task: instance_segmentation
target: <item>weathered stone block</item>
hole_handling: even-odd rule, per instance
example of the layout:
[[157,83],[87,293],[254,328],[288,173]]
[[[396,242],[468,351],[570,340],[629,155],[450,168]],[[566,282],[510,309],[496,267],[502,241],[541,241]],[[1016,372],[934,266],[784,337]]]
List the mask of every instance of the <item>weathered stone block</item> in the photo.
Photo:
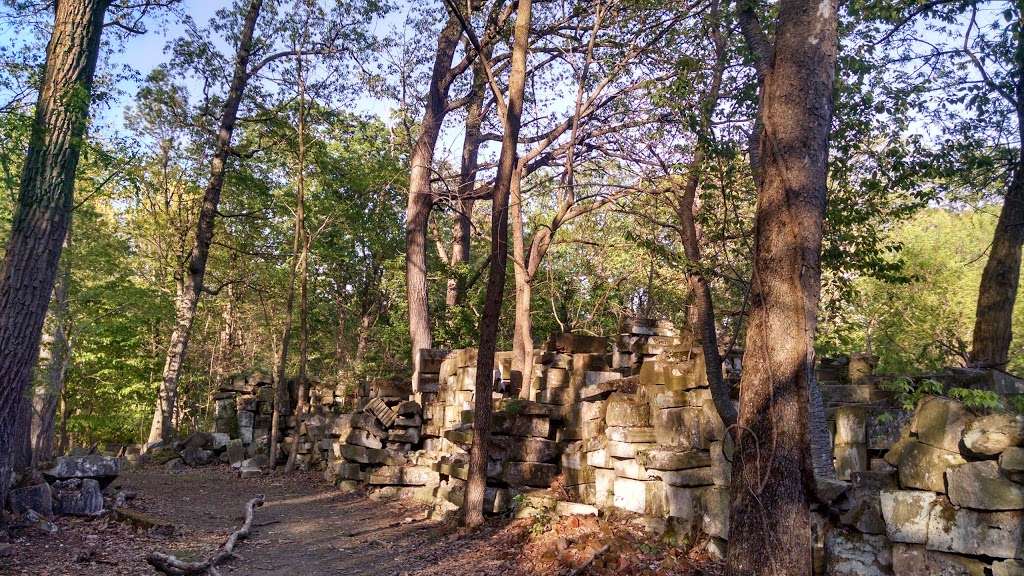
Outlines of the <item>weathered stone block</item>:
[[669,486],[686,487],[690,487],[709,486],[714,484],[713,471],[711,467],[693,468],[682,470],[658,470],[646,469],[647,478],[659,478]]
[[637,454],[637,460],[646,468],[662,470],[679,470],[709,466],[712,462],[710,453],[702,450],[673,450],[660,448],[645,450]]
[[932,509],[938,497],[935,493],[926,491],[916,491],[882,490],[880,494],[880,505],[886,528],[886,533],[889,539],[894,542],[917,544],[923,544],[927,542],[928,528]]
[[374,449],[380,449],[384,446],[382,440],[364,429],[352,429],[345,441],[349,444]]
[[1024,472],[1024,448],[1018,447],[1010,447],[1002,452],[999,459],[999,464],[1002,469],[1008,472]]
[[900,483],[904,487],[945,493],[944,473],[948,468],[966,463],[959,453],[948,451],[915,441],[902,450],[898,466]]
[[513,486],[549,487],[558,472],[558,466],[554,464],[530,462],[519,462],[509,461],[504,464],[502,472],[502,480]]
[[47,519],[52,518],[54,513],[53,500],[53,493],[49,484],[44,483],[31,486],[11,489],[8,494],[8,502],[10,510],[17,514],[24,514],[29,510],[33,510]]
[[958,451],[961,437],[965,427],[970,419],[970,415],[960,402],[946,398],[938,397],[930,397],[922,400],[917,409],[914,420],[913,429],[917,434],[919,442],[949,451]]
[[381,466],[370,473],[368,483],[372,485],[431,486],[435,486],[440,483],[439,473],[424,466]]
[[730,504],[728,488],[717,486],[712,486],[700,489],[701,501],[702,528],[707,535],[724,539],[728,539],[729,527],[729,510]]
[[883,536],[862,534],[852,530],[835,529],[830,531],[826,539],[826,576],[891,576],[892,557],[890,545]]
[[654,479],[648,475],[647,470],[634,459],[619,459],[611,458],[610,462],[618,477],[622,477],[645,481]]
[[888,450],[899,441],[904,430],[908,428],[913,416],[913,412],[901,410],[889,409],[889,410],[873,413],[867,417],[867,428],[866,432],[868,448],[872,450]]
[[666,516],[668,511],[668,503],[665,495],[664,484],[659,481],[644,481],[622,477],[616,477],[614,481],[614,491],[613,506],[640,514],[647,514],[655,516]]
[[633,443],[610,441],[606,443],[606,449],[610,457],[628,459],[636,458],[638,452],[655,448],[656,444],[652,443]]
[[892,551],[893,571],[895,576],[984,576],[986,564],[976,559],[952,554],[927,550],[925,546],[902,544],[897,543],[893,547]]
[[342,457],[347,461],[368,464],[378,464],[376,465],[386,464],[389,460],[389,456],[386,450],[365,447],[360,445],[344,444],[341,448]]
[[1024,486],[1018,484],[1000,476],[999,467],[994,460],[967,463],[946,470],[946,481],[950,501],[955,505],[968,508],[983,510],[1024,510]]
[[70,479],[57,481],[52,486],[53,490],[54,510],[57,514],[80,516],[94,516],[103,512],[103,498],[99,482],[93,478],[74,477]]
[[577,401],[578,388],[571,386],[567,386],[561,385],[552,387],[550,384],[547,388],[539,391],[537,395],[537,401],[543,404],[548,404],[558,406],[566,406],[571,405]]
[[547,439],[531,437],[518,437],[492,436],[491,456],[496,458],[508,460],[528,462],[555,462],[558,447],[556,443]]
[[991,566],[992,576],[1024,576],[1024,562],[1013,560],[1003,560],[994,562]]
[[608,469],[593,469],[595,489],[594,502],[598,507],[610,507],[614,505],[614,486],[616,477],[614,470]]
[[609,441],[640,443],[648,443],[656,441],[654,428],[646,427],[637,428],[631,427],[608,427],[603,431]]
[[586,452],[586,462],[588,466],[606,469],[613,469],[614,466],[612,460],[609,456],[606,448],[600,448],[602,449]]
[[1024,415],[1018,415],[1002,413],[983,416],[972,421],[965,427],[962,438],[965,447],[973,453],[978,455],[993,456],[1001,453],[1012,446],[1020,446],[1024,440]]
[[608,426],[634,427],[645,427],[651,425],[650,406],[646,403],[637,401],[633,397],[617,393],[608,398],[605,418]]
[[837,444],[833,448],[835,466],[837,478],[844,480],[850,480],[854,473],[864,471],[868,469],[868,461],[867,448],[865,444]]
[[657,443],[663,446],[686,449],[697,449],[708,448],[704,433],[703,409],[694,407],[678,407],[658,410],[652,417]]
[[666,371],[667,363],[651,358],[645,358],[641,367],[639,378],[641,384],[666,385]]
[[549,418],[540,416],[518,415],[511,415],[506,412],[494,413],[492,425],[492,433],[496,435],[521,436],[528,436],[545,438],[549,436],[550,426]]
[[678,487],[669,485],[664,488],[666,495],[669,516],[681,519],[688,521],[688,526],[698,526],[701,522],[700,504],[701,496],[700,491],[692,488]]
[[944,500],[938,502],[932,509],[929,523],[927,549],[973,555],[982,555],[1006,559],[1024,559],[1024,512],[1019,511],[1005,512],[981,512],[963,508],[958,509]]
[[104,485],[117,477],[120,472],[120,462],[118,458],[99,455],[89,455],[85,456],[76,456],[58,457],[53,467],[43,472],[45,476],[59,480],[75,478],[93,478],[99,480]]
[[860,406],[841,406],[835,410],[835,430],[834,443],[839,444],[866,444],[866,411],[864,407]]

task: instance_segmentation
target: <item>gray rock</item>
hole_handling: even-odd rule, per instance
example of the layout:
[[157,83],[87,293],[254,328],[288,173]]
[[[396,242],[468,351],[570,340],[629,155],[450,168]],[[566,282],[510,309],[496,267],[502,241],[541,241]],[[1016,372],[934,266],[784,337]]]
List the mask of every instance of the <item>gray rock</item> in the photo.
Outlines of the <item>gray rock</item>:
[[928,538],[928,527],[932,509],[938,496],[934,492],[919,491],[882,490],[880,494],[880,506],[886,529],[886,534],[891,541],[902,543],[925,544]]
[[834,529],[828,533],[825,544],[827,576],[891,576],[892,559],[890,545],[884,536],[869,535],[850,530]]
[[211,433],[211,443],[209,448],[215,451],[220,451],[226,448],[230,440],[229,434],[220,432]]
[[55,512],[65,515],[86,516],[94,516],[100,514],[103,510],[103,498],[99,482],[92,478],[74,478],[72,479],[58,481],[53,484],[54,494]]
[[10,510],[17,514],[23,514],[30,510],[34,510],[46,518],[52,518],[54,513],[53,506],[53,494],[50,485],[45,482],[31,486],[11,489],[8,494],[8,502]]
[[1019,446],[1024,438],[1024,415],[1016,415],[1004,413],[985,415],[969,423],[964,430],[963,437],[964,446],[974,454],[989,456],[997,455],[1012,446]]
[[945,473],[950,501],[957,506],[983,510],[1017,510],[1024,509],[1024,487],[1000,476],[999,467],[994,460],[972,462],[948,469]]
[[190,446],[181,451],[181,459],[189,466],[195,467],[207,465],[213,460],[213,452],[196,446]]
[[884,489],[896,488],[894,475],[890,473],[866,472],[859,472],[854,474],[851,488],[846,493],[846,499],[840,519],[843,524],[850,526],[864,533],[873,534],[886,534],[886,525],[883,519],[880,503],[880,492]]
[[89,478],[96,479],[104,487],[115,479],[120,472],[120,459],[99,455],[88,455],[76,457],[57,457],[54,467],[43,472],[45,476],[58,480],[63,480],[75,478]]
[[992,571],[992,576],[1024,576],[1024,562],[1013,560],[1001,560],[993,563],[991,567]]
[[983,555],[1003,559],[1024,559],[1024,512],[1019,511],[1003,512],[982,512],[962,508],[958,509],[942,499],[932,509],[929,522],[927,548],[933,550],[973,555]]
[[1010,447],[1000,455],[999,462],[1000,467],[1005,471],[1013,473],[1024,472],[1024,448],[1016,447]]
[[892,552],[893,573],[897,576],[984,576],[986,564],[976,559],[942,552],[930,551],[923,546],[896,543],[893,547]]
[[183,474],[186,470],[186,466],[181,458],[176,458],[165,462],[164,467],[165,471],[171,474]]
[[900,440],[902,432],[909,424],[913,416],[913,412],[891,409],[870,415],[867,419],[867,438],[868,448],[874,450],[888,450]]
[[205,449],[212,445],[213,441],[212,434],[205,432],[196,431],[178,444],[178,449],[182,451],[189,448]]
[[226,451],[228,463],[235,465],[245,459],[246,455],[245,447],[240,439],[232,439],[227,443]]
[[915,441],[902,450],[898,466],[900,483],[904,488],[913,488],[945,493],[944,473],[948,468],[962,464],[966,462],[959,453],[945,450]]

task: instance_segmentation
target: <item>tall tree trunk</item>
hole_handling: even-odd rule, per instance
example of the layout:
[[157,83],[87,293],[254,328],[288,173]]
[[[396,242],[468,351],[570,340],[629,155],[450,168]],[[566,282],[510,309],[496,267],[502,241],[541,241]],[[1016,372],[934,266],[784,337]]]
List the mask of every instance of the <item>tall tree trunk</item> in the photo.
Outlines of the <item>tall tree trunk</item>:
[[[760,574],[805,576],[812,574],[810,511],[813,481],[808,421],[808,400],[814,372],[813,344],[820,291],[820,253],[825,210],[828,146],[837,45],[837,1],[823,3],[813,0],[782,0],[779,4],[774,48],[770,54],[746,28],[744,32],[764,71],[759,114],[764,126],[760,140],[760,169],[750,313],[740,390],[740,403],[734,460],[727,574],[736,575]],[[753,12],[740,13],[749,26]]]
[[[472,210],[475,202],[471,195],[474,191],[478,166],[479,151],[482,140],[481,135],[482,111],[486,85],[485,60],[490,60],[490,54],[485,54],[482,58],[478,58],[473,67],[473,77],[470,100],[467,106],[467,114],[461,161],[458,194],[453,232],[453,243],[449,265],[453,270],[468,262],[470,255]],[[457,271],[455,276],[448,279],[446,299],[446,307],[451,308],[462,302],[466,287]]]
[[410,161],[410,181],[406,214],[406,267],[407,295],[412,362],[414,369],[413,381],[415,394],[418,379],[419,367],[419,350],[432,348],[428,294],[427,269],[427,232],[429,216],[434,204],[431,181],[434,151],[443,121],[447,111],[451,66],[461,33],[461,26],[454,13],[450,15],[439,36],[431,79],[427,94],[424,115]]
[[32,463],[33,467],[51,460],[54,455],[54,438],[57,413],[71,357],[71,320],[69,314],[68,292],[70,281],[70,263],[67,259],[66,252],[70,239],[70,228],[65,243],[65,255],[60,264],[60,269],[54,289],[53,304],[51,309],[52,335],[49,344],[49,356],[43,382],[36,389],[33,401],[34,420],[32,430]]
[[970,363],[976,367],[1004,369],[1008,361],[1009,348],[1013,337],[1012,330],[1013,312],[1019,285],[1022,250],[1024,243],[1024,155],[1018,160],[1007,188],[987,261],[982,276],[977,304]]
[[11,446],[22,439],[12,437],[27,391],[32,383],[32,370],[37,360],[44,321],[53,289],[62,247],[68,227],[73,201],[74,178],[84,137],[105,12],[109,4],[109,0],[80,0],[57,3],[53,30],[50,40],[17,201],[0,280],[0,503],[5,503],[11,470]]
[[173,436],[172,420],[177,399],[177,389],[188,346],[190,334],[199,299],[203,291],[207,261],[213,237],[220,198],[223,187],[227,163],[239,108],[250,77],[248,68],[256,25],[264,0],[250,0],[239,39],[231,82],[222,110],[210,172],[197,224],[195,244],[189,259],[184,289],[176,307],[176,320],[166,355],[162,380],[148,443],[165,442]]
[[471,527],[482,525],[488,449],[492,410],[492,388],[498,326],[503,298],[507,260],[509,194],[517,161],[517,150],[523,106],[532,4],[531,0],[519,0],[514,33],[508,89],[508,101],[499,163],[494,185],[491,236],[491,259],[483,313],[480,323],[480,335],[474,397],[474,431],[470,457],[469,472],[464,505],[464,522]]
[[532,278],[529,268],[528,256],[525,245],[525,229],[522,211],[523,200],[521,183],[522,167],[518,165],[511,182],[511,202],[510,209],[512,221],[513,267],[515,283],[515,311],[511,374],[512,387],[519,390],[518,397],[525,400],[532,400],[532,375],[533,353],[531,305],[532,301]]

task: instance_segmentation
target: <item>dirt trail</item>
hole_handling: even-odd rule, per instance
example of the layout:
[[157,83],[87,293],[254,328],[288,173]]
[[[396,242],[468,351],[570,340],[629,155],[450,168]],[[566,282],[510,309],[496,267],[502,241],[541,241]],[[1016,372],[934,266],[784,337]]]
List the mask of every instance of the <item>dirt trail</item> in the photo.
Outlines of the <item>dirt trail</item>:
[[26,534],[16,542],[14,555],[0,560],[0,574],[44,576],[112,574],[129,576],[155,574],[143,559],[148,551],[157,549],[192,558],[205,556],[241,523],[244,503],[257,494],[265,494],[267,503],[256,512],[254,535],[236,549],[240,557],[224,566],[221,572],[256,576],[459,575],[509,574],[512,570],[510,547],[495,544],[503,523],[497,522],[480,532],[464,537],[438,522],[426,519],[426,507],[407,501],[376,501],[357,494],[343,494],[313,475],[297,474],[242,480],[225,468],[192,469],[181,475],[170,475],[158,469],[125,473],[116,484],[139,493],[132,507],[175,524],[175,536],[166,537],[134,532],[122,524],[108,520],[59,519],[60,533],[54,537]]

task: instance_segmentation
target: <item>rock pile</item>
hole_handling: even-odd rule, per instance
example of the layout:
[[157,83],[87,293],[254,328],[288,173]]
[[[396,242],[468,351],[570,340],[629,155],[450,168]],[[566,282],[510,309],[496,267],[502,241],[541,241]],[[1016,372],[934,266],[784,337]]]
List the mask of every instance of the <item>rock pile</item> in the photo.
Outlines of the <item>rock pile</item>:
[[50,468],[42,471],[42,477],[27,485],[13,488],[8,493],[8,508],[16,515],[30,517],[34,514],[50,520],[56,515],[95,516],[104,512],[104,491],[120,473],[121,463],[118,458],[100,455],[58,457]]

